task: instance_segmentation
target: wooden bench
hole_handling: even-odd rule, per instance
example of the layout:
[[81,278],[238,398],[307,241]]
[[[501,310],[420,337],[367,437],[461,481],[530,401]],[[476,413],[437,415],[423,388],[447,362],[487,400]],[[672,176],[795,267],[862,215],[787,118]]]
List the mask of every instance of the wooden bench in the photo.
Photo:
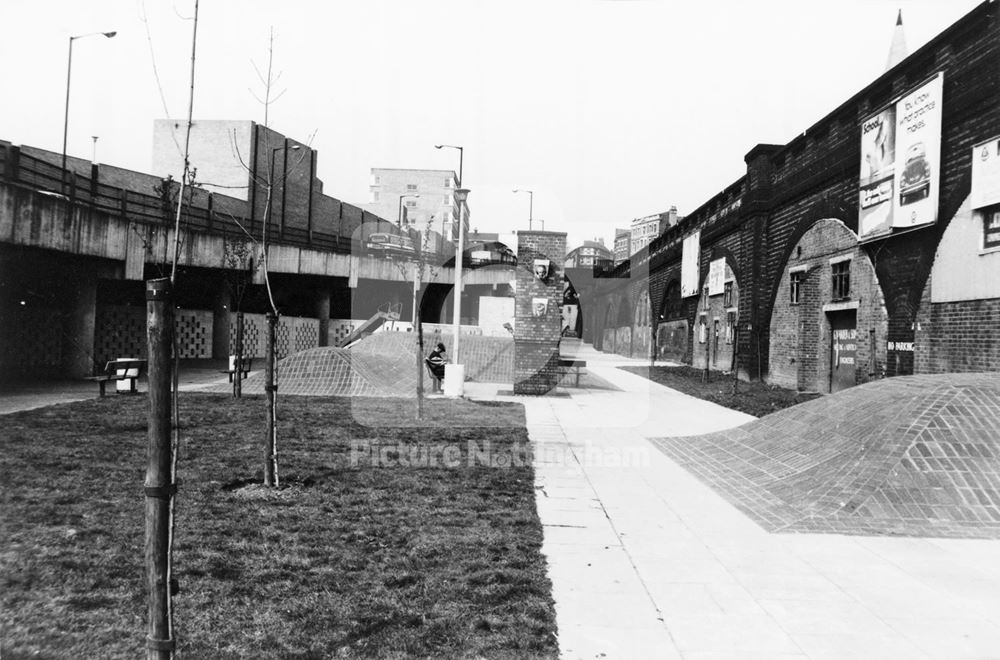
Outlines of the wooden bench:
[[101,397],[105,396],[107,382],[129,380],[129,393],[137,393],[137,381],[146,367],[147,361],[142,359],[118,359],[107,361],[103,373],[85,379],[98,382]]
[[567,375],[572,372],[575,376],[575,387],[579,387],[579,381],[581,373],[586,367],[586,361],[564,358],[559,358],[558,363],[558,367],[563,375]]
[[236,373],[240,373],[242,379],[246,379],[252,368],[253,357],[245,357],[242,359],[242,363],[237,369],[235,356],[230,356],[230,368],[226,370],[223,370],[219,373],[224,373],[228,375],[228,379],[231,384],[233,382],[233,378]]

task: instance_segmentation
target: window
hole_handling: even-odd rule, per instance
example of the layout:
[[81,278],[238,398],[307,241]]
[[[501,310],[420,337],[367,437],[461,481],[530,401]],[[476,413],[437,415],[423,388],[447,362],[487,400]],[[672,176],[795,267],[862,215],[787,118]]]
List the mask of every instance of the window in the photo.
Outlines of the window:
[[443,204],[447,206],[451,205],[452,204],[452,200],[451,195],[444,195],[443,198]]
[[452,180],[453,179],[449,178],[445,180],[444,187],[447,188],[451,188],[452,186]]
[[799,271],[790,273],[790,303],[795,305],[800,303],[801,287],[803,272]]
[[726,337],[726,344],[732,344],[734,340],[734,334],[736,319],[736,312],[727,312]]
[[378,191],[373,191],[372,194],[372,202],[376,202],[380,201],[380,192]]
[[832,264],[832,296],[834,300],[844,299],[850,297],[850,259]]
[[417,202],[414,200],[408,200],[404,203],[407,208],[414,208],[417,206]]
[[984,239],[983,244],[984,249],[989,249],[1000,248],[1000,205],[996,205],[981,209],[983,220]]
[[699,319],[699,324],[698,328],[699,336],[699,343],[705,344],[707,340],[707,320],[705,316],[701,316]]
[[378,175],[374,175],[373,178],[373,184],[376,185],[380,185],[381,181],[381,177]]
[[417,185],[415,184],[407,184],[406,188],[408,192],[413,192],[417,191]]
[[733,304],[733,281],[725,282],[724,289],[724,303],[723,303],[725,307],[731,307]]

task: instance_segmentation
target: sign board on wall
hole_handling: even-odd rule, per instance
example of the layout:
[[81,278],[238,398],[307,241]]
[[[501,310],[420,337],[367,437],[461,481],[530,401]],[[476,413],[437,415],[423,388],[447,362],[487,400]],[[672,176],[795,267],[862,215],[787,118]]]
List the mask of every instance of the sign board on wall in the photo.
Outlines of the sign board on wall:
[[721,295],[724,291],[725,273],[726,265],[724,257],[711,261],[708,276],[709,296]]
[[939,72],[933,79],[894,101],[887,107],[863,121],[861,127],[861,166],[859,186],[859,241],[866,241],[886,236],[894,231],[929,225],[936,222],[939,188],[943,75]]
[[681,275],[681,296],[686,297],[699,294],[700,229],[698,230],[686,237],[683,241]]
[[1000,136],[972,147],[972,167],[971,208],[977,209],[996,204],[1000,204]]

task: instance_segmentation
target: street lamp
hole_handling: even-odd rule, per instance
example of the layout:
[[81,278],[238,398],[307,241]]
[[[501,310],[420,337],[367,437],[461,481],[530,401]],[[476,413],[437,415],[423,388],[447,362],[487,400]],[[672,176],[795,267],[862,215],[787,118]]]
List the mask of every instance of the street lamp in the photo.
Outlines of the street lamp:
[[464,188],[455,189],[454,195],[459,208],[459,232],[454,271],[455,277],[453,318],[454,352],[451,366],[454,376],[452,380],[448,378],[449,371],[446,366],[446,373],[445,392],[457,396],[461,396],[464,388],[464,368],[459,362],[460,324],[461,316],[462,270],[464,255],[464,213],[467,197],[470,191]]
[[64,129],[61,164],[63,181],[63,186],[65,186],[67,159],[68,120],[70,97],[70,88],[72,64],[72,59],[73,41],[79,39],[91,36],[102,35],[108,38],[112,38],[116,35],[116,31],[111,31],[107,32],[96,32],[73,36],[69,36],[67,76],[65,106],[64,117]]
[[512,193],[524,192],[529,194],[529,231],[533,230],[532,229],[533,215],[533,191],[524,189],[514,189]]
[[460,161],[457,185],[460,189],[462,186],[462,173],[464,150],[462,146],[450,145],[440,144],[442,145],[435,145],[435,149],[450,148],[458,150],[460,155]]
[[417,194],[404,194],[399,196],[399,208],[397,222],[397,226],[401,228],[402,226],[403,198],[418,198],[421,196]]

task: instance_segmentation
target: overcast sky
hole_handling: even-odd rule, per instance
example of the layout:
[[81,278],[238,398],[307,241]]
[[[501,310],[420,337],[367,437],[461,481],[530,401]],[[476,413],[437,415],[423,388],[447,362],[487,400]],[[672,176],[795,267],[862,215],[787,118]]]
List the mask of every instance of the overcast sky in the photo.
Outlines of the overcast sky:
[[[898,9],[902,10],[910,53],[979,4],[979,0],[799,0],[712,1],[616,0],[453,2],[432,0],[340,2],[201,0],[199,14],[194,106],[195,119],[263,119],[263,109],[250,91],[262,92],[253,65],[266,66],[269,29],[275,32],[274,62],[284,94],[271,108],[271,127],[303,142],[312,134],[325,193],[352,203],[367,202],[371,167],[457,169],[457,151],[432,149],[435,142],[463,145],[473,228],[502,232],[527,228],[528,199],[512,188],[534,189],[534,214],[549,230],[568,231],[570,247],[594,236],[612,240],[615,227],[675,205],[685,215],[744,173],[743,155],[758,142],[785,143],[883,73]],[[4,102],[0,104],[0,139],[61,152],[68,36],[117,29],[116,38],[91,37],[74,42],[68,153],[89,158],[97,134],[97,161],[149,172],[153,119],[186,117],[194,0],[2,0]]]

